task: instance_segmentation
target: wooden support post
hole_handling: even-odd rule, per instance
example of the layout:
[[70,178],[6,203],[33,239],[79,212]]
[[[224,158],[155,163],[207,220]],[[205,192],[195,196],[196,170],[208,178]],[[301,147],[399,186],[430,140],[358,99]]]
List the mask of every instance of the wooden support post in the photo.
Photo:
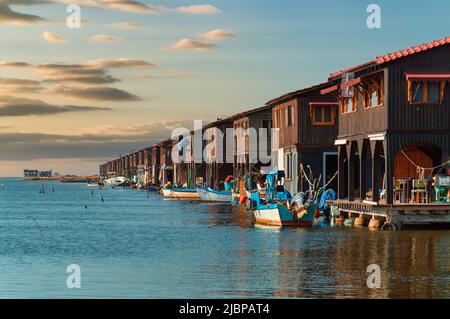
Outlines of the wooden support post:
[[347,154],[348,170],[348,198],[349,202],[354,200],[355,184],[354,186],[355,172],[355,163],[352,148],[352,142],[350,142],[346,147]]
[[360,170],[360,197],[363,201],[366,197],[366,182],[367,184],[366,177],[367,166],[366,162],[367,156],[366,148],[364,144],[364,141],[358,141],[359,158]]
[[[338,183],[337,198],[340,199],[344,199],[345,197],[345,165],[347,165],[345,161],[346,148],[345,145],[343,146],[339,146],[338,149]],[[303,174],[302,172],[299,173]]]
[[384,155],[384,160],[385,164],[384,171],[385,179],[386,199],[386,203],[388,204],[392,204],[393,202],[393,194],[394,184],[393,177],[394,179],[393,172],[393,162],[395,151],[389,144],[387,140],[386,140],[381,144],[383,145]]
[[380,180],[379,176],[381,172],[380,167],[380,162],[377,145],[377,141],[370,141],[371,152],[372,158],[372,181],[373,201],[375,202],[379,202],[380,198],[379,189],[381,188],[378,181]]

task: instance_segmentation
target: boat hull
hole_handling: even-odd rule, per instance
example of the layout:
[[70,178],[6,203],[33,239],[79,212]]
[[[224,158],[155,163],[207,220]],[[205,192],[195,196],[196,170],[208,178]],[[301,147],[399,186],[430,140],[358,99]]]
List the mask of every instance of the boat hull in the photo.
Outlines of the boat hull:
[[206,189],[201,188],[197,188],[197,192],[199,196],[202,201],[212,202],[216,202],[231,203],[232,197],[232,193],[230,192],[223,192],[214,190],[210,188]]
[[308,213],[299,219],[294,213],[288,210],[286,206],[278,204],[273,204],[268,206],[259,206],[254,210],[254,214],[257,224],[269,226],[286,227],[308,227],[313,225],[315,209],[317,205],[311,205],[308,209]]
[[165,198],[178,199],[200,199],[199,195],[195,189],[169,189],[165,188],[163,189],[162,190],[163,195]]

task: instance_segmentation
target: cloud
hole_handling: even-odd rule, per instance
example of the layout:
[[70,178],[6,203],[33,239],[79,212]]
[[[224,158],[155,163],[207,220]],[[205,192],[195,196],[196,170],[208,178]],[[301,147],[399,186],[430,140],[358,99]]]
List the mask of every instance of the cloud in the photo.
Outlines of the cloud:
[[208,51],[214,48],[215,46],[214,44],[198,41],[191,40],[186,38],[184,38],[179,41],[168,48],[168,50],[175,51]]
[[143,60],[134,59],[126,58],[119,58],[121,59],[111,60],[103,60],[103,59],[88,61],[87,64],[96,68],[122,68],[139,67],[153,68],[155,65],[147,61]]
[[39,81],[24,79],[8,78],[0,77],[0,92],[9,94],[12,93],[21,93],[23,94],[36,93],[42,90],[41,84]]
[[35,75],[38,75],[42,77],[42,82],[47,83],[66,83],[88,85],[98,85],[115,83],[120,81],[120,80],[106,73],[106,71],[100,68],[95,68],[91,66],[79,64],[41,64],[36,67],[35,71]]
[[0,61],[0,67],[17,68],[22,68],[31,67],[31,65],[25,62],[21,61]]
[[140,29],[144,28],[144,26],[138,23],[130,22],[118,22],[120,23],[115,23],[111,25],[112,28],[121,29]]
[[106,60],[102,59],[89,61],[82,64],[42,64],[37,66],[35,73],[44,77],[43,81],[51,83],[72,83],[87,85],[97,85],[115,83],[121,80],[113,77],[107,73],[106,69],[119,68],[132,68],[136,67],[143,68],[152,68],[156,66],[148,61],[128,58],[122,58],[114,60]]
[[8,117],[25,116],[34,115],[38,116],[70,112],[95,111],[103,111],[110,110],[107,108],[96,107],[88,106],[82,106],[68,105],[60,106],[49,104],[40,100],[22,98],[10,96],[0,96],[0,117]]
[[45,41],[46,40],[48,42],[52,42],[63,43],[68,41],[62,36],[56,34],[52,32],[47,31],[42,34],[42,35]]
[[131,149],[143,149],[163,140],[169,139],[174,128],[181,127],[192,128],[192,121],[186,120],[180,121],[157,121],[124,126],[104,125],[98,127],[88,128],[76,134],[50,134],[35,132],[6,132],[0,133],[0,160],[17,160],[18,157],[24,160],[63,158],[78,158],[76,159],[95,158],[100,159],[118,157],[119,154],[125,154],[129,153]]
[[139,13],[156,13],[161,11],[161,10],[155,7],[144,4],[137,1],[129,0],[105,0],[101,1],[101,6],[105,8],[113,9],[118,10]]
[[95,87],[81,88],[62,86],[50,88],[46,91],[51,94],[56,94],[72,98],[79,99],[97,101],[114,101],[118,102],[133,101],[138,101],[142,99],[137,96],[120,89],[107,87]]
[[236,35],[233,31],[222,29],[219,29],[215,30],[207,32],[200,34],[200,37],[206,40],[211,41],[216,41],[221,40],[232,37],[235,37]]
[[[138,13],[156,13],[161,11],[161,8],[152,6],[133,0],[78,0],[75,2],[81,6],[97,8],[102,9],[107,9]],[[48,0],[44,2],[54,3],[58,3],[68,5],[74,3],[73,0]]]
[[73,84],[90,85],[97,85],[110,84],[122,81],[109,75],[104,75],[106,76],[88,76],[90,77],[81,76],[75,77],[77,76],[71,76],[63,78],[59,77],[55,78],[47,78],[42,82],[51,83],[62,83],[60,82]]
[[198,14],[213,14],[221,12],[219,9],[214,6],[207,4],[203,4],[205,5],[198,5],[184,6],[176,8],[175,11],[180,12],[178,13]]
[[123,40],[122,38],[115,36],[108,35],[104,34],[99,34],[93,36],[88,39],[91,42],[110,42],[115,43],[122,42]]
[[[23,25],[28,25],[46,21],[46,19],[36,15],[20,13],[12,10],[8,4],[16,4],[20,4],[20,1],[10,1],[7,0],[6,3],[0,3],[0,24]],[[35,1],[23,1],[23,4],[30,4]],[[11,3],[10,2],[15,2]]]
[[0,86],[39,86],[40,84],[40,82],[38,81],[26,79],[24,79],[8,78],[0,77]]

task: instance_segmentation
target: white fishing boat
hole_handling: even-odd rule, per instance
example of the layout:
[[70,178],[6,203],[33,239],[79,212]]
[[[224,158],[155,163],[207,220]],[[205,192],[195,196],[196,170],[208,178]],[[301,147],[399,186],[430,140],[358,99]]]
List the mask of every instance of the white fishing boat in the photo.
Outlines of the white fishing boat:
[[87,183],[87,187],[92,189],[93,188],[100,188],[102,187],[101,184],[97,183]]
[[232,197],[232,192],[222,191],[218,191],[208,187],[209,188],[197,188],[197,192],[199,196],[202,201],[213,202],[224,202],[231,203]]
[[105,180],[105,185],[111,187],[115,187],[120,186],[126,183],[129,180],[125,177],[121,176],[116,176],[118,177],[113,177]]
[[163,195],[165,198],[178,199],[199,199],[200,197],[196,189],[180,188],[163,188],[162,191]]

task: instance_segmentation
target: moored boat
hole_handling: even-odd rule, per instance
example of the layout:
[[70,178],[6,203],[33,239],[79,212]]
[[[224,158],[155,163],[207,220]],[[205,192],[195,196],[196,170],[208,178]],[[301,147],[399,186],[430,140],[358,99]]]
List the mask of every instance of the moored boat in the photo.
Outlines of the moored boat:
[[299,212],[292,211],[287,208],[287,205],[275,203],[270,205],[261,205],[257,207],[254,211],[256,222],[258,224],[270,226],[289,227],[307,227],[312,226],[314,221],[317,205],[315,204],[309,206],[303,210]]
[[115,187],[125,186],[129,186],[129,181],[126,177],[120,176],[116,176],[118,177],[114,177],[107,179],[104,181],[106,186]]
[[202,201],[213,202],[222,202],[231,203],[232,199],[232,192],[230,191],[219,191],[208,187],[209,188],[198,188],[196,189],[199,196]]
[[317,212],[317,204],[313,201],[309,201],[304,204],[304,196],[295,196],[293,200],[290,194],[284,188],[284,172],[277,171],[267,175],[267,188],[262,196],[258,191],[251,193],[247,207],[253,210],[255,218],[257,224],[269,226],[284,227],[307,227],[312,226]]
[[163,188],[162,191],[164,197],[174,199],[198,199],[200,198],[198,193],[196,189],[182,188]]

